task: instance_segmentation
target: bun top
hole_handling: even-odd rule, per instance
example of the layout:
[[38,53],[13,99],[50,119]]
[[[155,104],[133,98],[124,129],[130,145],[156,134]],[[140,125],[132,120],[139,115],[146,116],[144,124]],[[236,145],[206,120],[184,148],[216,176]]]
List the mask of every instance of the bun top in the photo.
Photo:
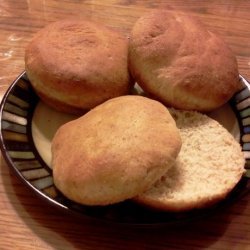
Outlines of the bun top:
[[128,43],[126,38],[117,32],[101,24],[81,19],[70,19],[68,20],[62,20],[50,24],[37,33],[27,47],[25,53],[25,63],[27,74],[33,86],[43,100],[58,109],[65,104],[80,109],[89,109],[111,98],[128,93],[132,85],[128,70],[127,59],[127,49]]
[[[30,44],[27,48],[27,51],[37,49],[33,56],[39,57],[40,61],[44,63],[42,66],[46,66],[49,74],[53,70],[62,75],[69,78],[72,76],[76,76],[80,77],[95,70],[98,72],[110,67],[108,63],[104,63],[103,59],[108,57],[108,53],[110,57],[117,52],[125,60],[126,54],[121,52],[121,47],[126,50],[126,39],[120,34],[103,25],[82,19],[71,19],[67,20],[62,20],[50,24],[38,32]],[[121,63],[121,61],[113,62],[114,63]],[[111,47],[113,51],[111,54]]]
[[131,95],[114,98],[96,107],[83,116],[78,119],[68,123],[59,128],[52,142],[52,161],[54,180],[57,187],[67,197],[77,202],[88,205],[105,205],[122,201],[126,199],[131,198],[146,190],[170,168],[174,162],[179,152],[181,145],[181,141],[179,132],[172,117],[165,106],[158,102],[144,97]]
[[165,10],[154,10],[139,19],[135,24],[132,30],[129,46],[129,64],[132,74],[137,82],[145,91],[166,104],[180,109],[206,111],[209,111],[218,107],[227,102],[240,87],[238,69],[236,59],[229,47],[217,36],[206,29],[204,25],[196,19],[181,12]]

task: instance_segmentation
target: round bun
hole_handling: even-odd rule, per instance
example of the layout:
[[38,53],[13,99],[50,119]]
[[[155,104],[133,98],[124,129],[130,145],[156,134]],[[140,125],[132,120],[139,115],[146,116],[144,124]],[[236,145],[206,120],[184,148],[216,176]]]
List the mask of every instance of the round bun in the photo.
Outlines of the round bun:
[[170,112],[173,116],[180,131],[182,142],[182,148],[173,167],[146,192],[135,199],[136,201],[148,206],[158,209],[169,211],[186,211],[191,209],[208,207],[225,198],[230,191],[235,187],[244,172],[244,166],[245,160],[239,144],[227,130],[216,121],[209,117],[200,113],[192,111],[180,111],[172,109]]
[[174,120],[167,110],[161,103],[144,97],[136,96],[125,96],[112,99],[104,103],[93,109],[83,116],[60,127],[52,141],[52,162],[54,181],[57,188],[68,198],[79,203],[87,205],[106,205],[122,201],[133,197],[146,190],[172,166],[179,152],[181,145],[181,141],[179,133]]
[[185,110],[210,111],[217,108],[228,101],[236,91],[240,88],[238,68],[236,59],[229,47],[217,36],[205,28],[199,21],[180,12],[164,10],[154,10],[139,19],[135,24],[132,30],[129,45],[129,65],[132,75],[145,92],[169,106]]
[[128,44],[127,39],[122,36],[118,33],[102,25],[80,19],[73,20],[64,20],[53,23],[38,32],[28,45],[25,52],[25,66],[28,77],[35,90],[42,100],[57,110],[71,113],[80,114],[89,109],[111,98],[127,94],[132,86],[128,70],[127,55],[127,48]]

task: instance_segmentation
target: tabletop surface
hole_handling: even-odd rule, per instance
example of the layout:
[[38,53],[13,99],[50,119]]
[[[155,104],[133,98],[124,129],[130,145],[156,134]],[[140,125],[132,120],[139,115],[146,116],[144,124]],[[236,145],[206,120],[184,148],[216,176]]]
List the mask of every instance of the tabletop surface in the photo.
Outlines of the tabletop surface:
[[[67,214],[47,204],[27,188],[11,171],[1,156],[0,163],[0,249],[39,249],[136,249],[250,249],[250,195],[245,196],[240,200],[224,209],[217,212],[206,218],[189,224],[176,227],[171,226],[160,228],[143,229],[139,228],[119,227]],[[15,78],[24,70],[24,50],[34,33],[49,23],[66,17],[79,16],[95,21],[99,21],[128,35],[135,21],[143,14],[154,8],[171,6],[187,12],[199,18],[207,25],[209,29],[218,34],[227,42],[237,57],[240,74],[250,80],[250,18],[249,14],[250,0],[181,0],[177,1],[171,0],[162,1],[138,0],[76,0],[72,1],[64,0],[59,1],[53,0],[42,1],[38,0],[0,0],[0,90],[1,98]]]

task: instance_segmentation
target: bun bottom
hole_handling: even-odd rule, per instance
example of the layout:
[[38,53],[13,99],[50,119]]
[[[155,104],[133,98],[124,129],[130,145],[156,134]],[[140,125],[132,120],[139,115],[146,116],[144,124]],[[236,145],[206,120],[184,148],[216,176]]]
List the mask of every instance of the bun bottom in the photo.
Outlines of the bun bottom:
[[89,111],[91,109],[80,108],[70,105],[62,101],[59,101],[55,99],[51,98],[39,91],[35,90],[36,93],[44,103],[48,104],[51,107],[60,112],[73,114],[76,115],[82,115]]
[[206,115],[192,111],[185,111],[170,109],[170,112],[175,119],[181,135],[182,143],[182,148],[172,168],[167,171],[163,177],[162,177],[148,190],[134,199],[137,202],[144,205],[158,210],[162,210],[174,212],[181,211],[186,211],[198,208],[205,208],[213,205],[224,199],[232,190],[240,180],[245,171],[244,167],[245,159],[240,145],[229,132],[216,121]]

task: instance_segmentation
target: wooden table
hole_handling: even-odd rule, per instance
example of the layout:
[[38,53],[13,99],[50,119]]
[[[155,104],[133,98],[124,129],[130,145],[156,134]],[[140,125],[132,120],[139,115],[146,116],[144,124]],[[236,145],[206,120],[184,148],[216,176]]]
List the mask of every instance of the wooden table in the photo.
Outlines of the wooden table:
[[[100,223],[84,218],[79,218],[64,213],[50,206],[34,194],[25,186],[19,180],[9,169],[1,156],[0,171],[0,249],[27,249],[145,249],[232,249],[243,250],[250,249],[250,195],[246,196],[236,203],[223,210],[218,212],[207,218],[181,227],[174,227],[147,229],[120,227]],[[128,34],[133,24],[138,17],[152,8],[168,5],[184,10],[199,18],[208,25],[211,30],[216,32],[224,38],[237,56],[240,73],[246,78],[250,80],[250,18],[249,13],[250,1],[244,0],[202,0],[198,1],[192,0],[140,1],[118,0],[77,0],[73,1],[39,0],[0,0],[0,92],[2,96],[11,83],[24,68],[24,49],[34,33],[50,22],[63,18],[73,16],[79,16],[98,21]]]

